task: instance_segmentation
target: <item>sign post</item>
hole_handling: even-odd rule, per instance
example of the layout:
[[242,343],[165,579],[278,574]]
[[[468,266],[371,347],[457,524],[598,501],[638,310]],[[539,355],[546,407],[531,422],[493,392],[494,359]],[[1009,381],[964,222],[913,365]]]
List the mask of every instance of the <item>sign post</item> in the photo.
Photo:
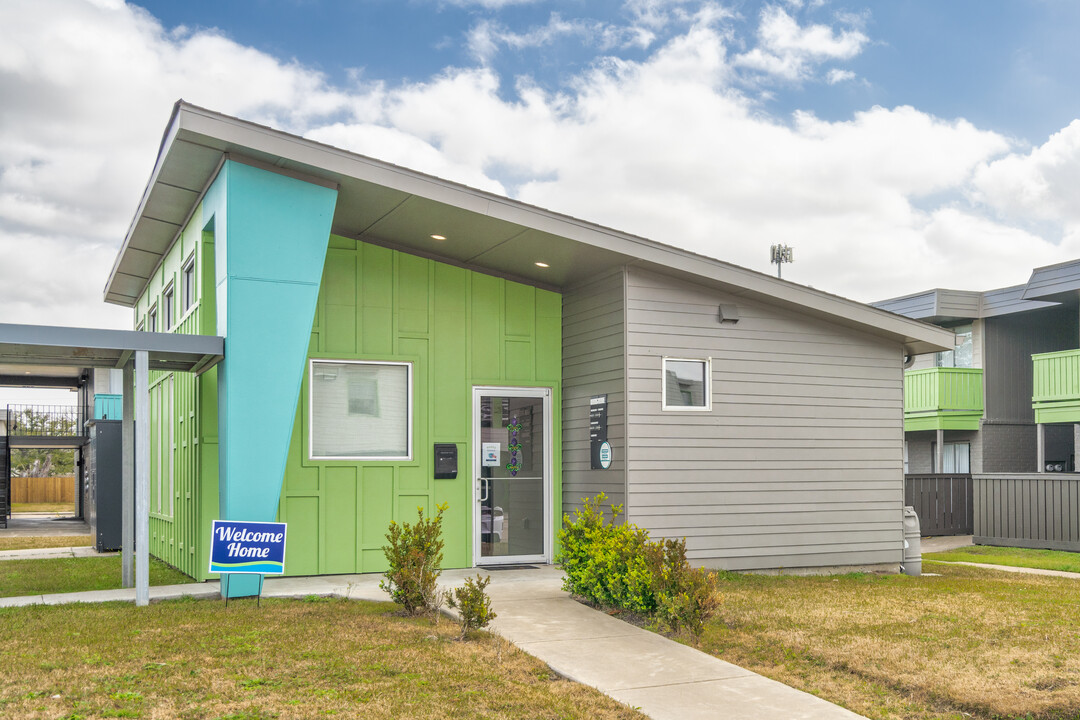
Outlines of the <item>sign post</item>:
[[284,574],[286,523],[256,522],[221,520],[213,520],[209,572],[222,574],[222,582],[227,605],[229,597],[227,587],[229,574],[259,574],[259,596],[261,601],[261,595],[263,576],[269,574]]

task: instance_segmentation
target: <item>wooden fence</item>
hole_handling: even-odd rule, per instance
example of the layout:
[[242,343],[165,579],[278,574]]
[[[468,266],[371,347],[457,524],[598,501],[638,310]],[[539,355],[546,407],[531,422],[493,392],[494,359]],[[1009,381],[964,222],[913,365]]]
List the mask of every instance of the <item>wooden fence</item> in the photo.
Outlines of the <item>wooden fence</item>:
[[75,490],[76,482],[74,476],[60,476],[56,477],[11,477],[11,503],[73,503],[75,499]]
[[975,512],[974,539],[975,544],[1080,551],[1080,474],[986,474],[973,476]]
[[967,474],[907,474],[905,478],[904,504],[914,507],[920,522],[920,531],[923,536],[967,535],[973,533],[973,505],[972,476]]

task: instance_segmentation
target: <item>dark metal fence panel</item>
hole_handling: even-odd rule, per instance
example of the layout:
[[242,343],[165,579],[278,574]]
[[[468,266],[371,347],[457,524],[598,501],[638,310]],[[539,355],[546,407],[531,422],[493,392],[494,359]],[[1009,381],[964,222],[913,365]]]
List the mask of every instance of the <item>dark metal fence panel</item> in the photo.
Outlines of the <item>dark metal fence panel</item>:
[[907,474],[905,478],[905,505],[913,506],[919,518],[921,534],[926,536],[964,535],[973,533],[972,475],[967,474]]
[[7,520],[10,513],[10,458],[9,454],[8,441],[6,436],[0,436],[0,528],[7,528]]
[[1080,551],[1080,474],[986,474],[973,476],[975,512],[974,543],[988,545]]

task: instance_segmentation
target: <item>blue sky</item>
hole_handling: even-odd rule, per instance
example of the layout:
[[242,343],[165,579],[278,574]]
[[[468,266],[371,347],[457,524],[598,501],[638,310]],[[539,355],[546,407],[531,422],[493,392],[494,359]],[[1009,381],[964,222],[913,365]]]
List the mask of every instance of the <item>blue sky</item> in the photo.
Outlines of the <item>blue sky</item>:
[[[762,104],[765,110],[783,117],[798,109],[812,109],[822,118],[836,121],[873,105],[911,105],[941,117],[963,117],[978,125],[1035,143],[1080,116],[1080,99],[1074,75],[1080,64],[1080,4],[1069,0],[947,0],[896,0],[887,2],[833,2],[790,9],[798,18],[822,21],[846,12],[859,18],[870,41],[864,51],[845,65],[859,77],[859,82],[826,87],[819,83],[790,83],[772,90],[776,97]],[[424,80],[447,67],[474,64],[467,43],[468,30],[481,21],[496,21],[519,32],[546,24],[554,12],[566,19],[586,19],[616,24],[630,20],[623,2],[530,2],[491,9],[481,4],[387,0],[263,0],[236,2],[158,0],[140,3],[168,27],[215,28],[242,43],[284,59],[294,58],[323,72],[335,83],[348,84],[351,70],[362,69],[364,77],[392,82]],[[572,36],[545,48],[502,52],[496,68],[505,81],[527,73],[552,90],[561,87],[603,53]],[[726,4],[739,15],[729,22],[736,36],[751,36],[764,3],[743,1]],[[633,49],[620,55],[641,60],[648,51]]]
[[247,0],[126,3],[122,0],[6,0],[0,3],[0,301],[4,320],[129,328],[131,311],[102,303],[102,288],[148,178],[171,106],[178,99],[769,273],[768,247],[781,241],[797,249],[784,278],[866,302],[938,286],[985,290],[1026,281],[1032,267],[1080,257],[1080,98],[1074,78],[1080,59],[1080,4],[1070,0],[754,0],[404,0]]

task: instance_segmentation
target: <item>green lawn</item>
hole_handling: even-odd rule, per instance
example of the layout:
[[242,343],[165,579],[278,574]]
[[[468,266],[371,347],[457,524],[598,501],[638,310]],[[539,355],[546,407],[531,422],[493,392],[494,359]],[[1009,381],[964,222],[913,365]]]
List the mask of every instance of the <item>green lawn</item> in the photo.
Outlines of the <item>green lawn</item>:
[[592,689],[555,676],[547,666],[500,639],[483,633],[469,642],[456,641],[457,624],[444,619],[435,627],[429,620],[400,618],[392,604],[312,598],[304,600],[233,601],[226,608],[220,600],[175,600],[139,608],[119,603],[0,609],[0,643],[6,660],[0,678],[0,717],[67,719],[104,717],[257,720],[272,718],[495,718],[504,719],[563,718],[640,720],[643,716]]
[[875,720],[1059,720],[1080,718],[1080,583],[1075,579],[1010,573],[968,566],[936,564],[931,567],[940,577],[866,574],[808,577],[725,574],[720,582],[723,601],[719,617],[709,623],[697,647],[738,665],[815,694]]
[[[0,597],[8,597],[112,589],[121,587],[121,559],[118,555],[102,557],[45,559],[41,560],[10,560],[0,561]],[[169,585],[195,582],[191,578],[151,557],[150,568],[150,585]]]
[[936,560],[950,562],[970,562],[1064,571],[1080,573],[1080,553],[1050,550],[980,546],[968,546],[953,551],[923,554],[923,560]]

